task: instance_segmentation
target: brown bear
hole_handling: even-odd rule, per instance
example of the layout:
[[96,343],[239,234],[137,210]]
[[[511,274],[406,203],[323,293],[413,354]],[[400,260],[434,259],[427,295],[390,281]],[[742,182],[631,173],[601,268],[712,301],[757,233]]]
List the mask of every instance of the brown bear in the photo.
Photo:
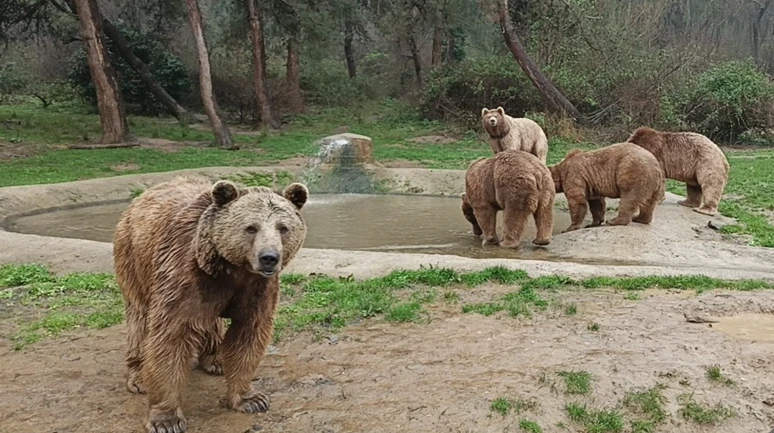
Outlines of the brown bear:
[[[507,248],[518,248],[521,243],[525,226],[530,214],[534,218],[537,229],[537,233],[533,243],[537,245],[548,245],[551,241],[553,229],[553,207],[555,195],[555,189],[549,169],[536,157],[524,151],[504,150],[491,157],[478,159],[470,164],[465,175],[465,192],[462,196],[462,210],[465,217],[472,225],[475,236],[483,235],[482,245],[498,245]],[[504,210],[503,221],[503,241],[499,242],[496,229],[496,217],[499,210]]]
[[482,120],[483,126],[489,137],[489,143],[494,154],[504,150],[521,150],[533,154],[545,165],[548,152],[548,140],[542,128],[533,120],[526,118],[514,118],[506,114],[501,106],[494,109],[482,108]]
[[654,156],[642,148],[630,143],[619,143],[591,151],[572,149],[559,163],[549,167],[557,193],[564,193],[568,203],[572,223],[564,232],[576,230],[580,228],[587,211],[587,204],[592,214],[592,223],[586,227],[600,226],[604,220],[606,208],[605,198],[620,198],[618,215],[606,224],[611,225],[627,225],[632,221],[645,224],[651,224],[654,209],[663,193],[663,179],[658,162]]
[[[148,393],[150,410],[144,426],[149,433],[177,433],[186,431],[186,421],[181,409],[181,398],[192,360],[198,358],[199,367],[213,374],[225,374],[227,387],[226,403],[230,409],[248,413],[266,411],[269,405],[268,398],[250,384],[273,333],[273,322],[279,295],[279,273],[290,263],[305,241],[306,226],[300,212],[308,197],[307,186],[297,183],[291,184],[280,194],[264,187],[241,188],[232,182],[183,177],[154,186],[135,199],[121,216],[114,234],[114,259],[117,281],[123,293],[127,325],[127,388],[134,393]],[[224,336],[222,318],[231,318],[231,324]]]
[[690,132],[662,132],[644,126],[634,131],[627,141],[642,147],[655,155],[661,166],[665,180],[671,179],[686,183],[687,195],[686,200],[678,201],[680,205],[693,208],[695,212],[711,216],[715,215],[727,182],[730,168],[728,161],[721,149],[712,141],[704,135]]

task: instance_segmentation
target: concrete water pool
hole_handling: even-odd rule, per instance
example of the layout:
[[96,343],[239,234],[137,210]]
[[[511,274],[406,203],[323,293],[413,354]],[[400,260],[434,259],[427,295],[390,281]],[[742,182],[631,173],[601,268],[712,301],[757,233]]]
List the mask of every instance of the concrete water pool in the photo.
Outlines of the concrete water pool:
[[[328,194],[312,195],[302,212],[309,228],[305,244],[307,248],[447,254],[475,258],[524,258],[542,260],[552,260],[548,249],[531,246],[531,240],[535,234],[534,220],[529,220],[522,248],[518,250],[508,250],[497,247],[482,248],[479,239],[472,235],[471,226],[461,214],[459,197],[449,197],[406,195]],[[122,211],[128,206],[129,201],[123,201],[45,210],[12,217],[5,221],[4,228],[9,231],[46,236],[84,239],[111,243],[114,229]],[[569,215],[565,212],[554,210],[554,234],[558,234],[569,225]]]

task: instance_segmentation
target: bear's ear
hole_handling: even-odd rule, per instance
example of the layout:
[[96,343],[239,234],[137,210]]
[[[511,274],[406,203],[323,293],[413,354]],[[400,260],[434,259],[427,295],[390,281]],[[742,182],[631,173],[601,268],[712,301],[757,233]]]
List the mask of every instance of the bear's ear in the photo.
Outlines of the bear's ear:
[[486,107],[482,109],[481,115],[482,117],[486,115],[489,110]]
[[239,191],[236,185],[230,181],[220,180],[213,185],[211,193],[215,204],[219,207],[223,206],[238,198],[239,196]]
[[304,184],[298,183],[292,183],[285,188],[282,195],[288,200],[296,206],[296,208],[300,210],[305,204],[308,198],[309,194],[308,188]]
[[497,107],[497,112],[501,115],[505,115],[504,109],[500,106]]

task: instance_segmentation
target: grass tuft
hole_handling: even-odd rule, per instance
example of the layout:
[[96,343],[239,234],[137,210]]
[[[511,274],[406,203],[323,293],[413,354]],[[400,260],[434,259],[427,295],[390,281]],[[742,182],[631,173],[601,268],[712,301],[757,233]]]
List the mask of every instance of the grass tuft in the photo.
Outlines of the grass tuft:
[[585,404],[581,405],[577,403],[568,403],[565,407],[568,416],[572,422],[582,425],[587,433],[617,433],[623,431],[623,418],[621,414],[614,410],[603,410],[589,409]]
[[519,422],[519,426],[522,431],[526,433],[542,433],[542,429],[538,423],[534,421],[526,419],[521,419]]
[[705,376],[711,381],[717,383],[728,386],[734,385],[734,381],[724,375],[720,366],[718,365],[711,365],[706,368]]
[[691,395],[684,394],[678,397],[678,401],[681,406],[679,412],[683,418],[701,425],[716,425],[727,419],[737,416],[732,409],[719,404],[712,407],[700,404],[694,401]]
[[665,407],[666,399],[661,392],[666,388],[663,384],[658,384],[651,388],[643,391],[630,393],[624,398],[623,405],[639,419],[632,421],[632,433],[650,433],[655,431],[656,426],[664,422],[668,416]]
[[591,374],[584,371],[562,371],[557,374],[564,379],[567,394],[584,395],[591,393]]

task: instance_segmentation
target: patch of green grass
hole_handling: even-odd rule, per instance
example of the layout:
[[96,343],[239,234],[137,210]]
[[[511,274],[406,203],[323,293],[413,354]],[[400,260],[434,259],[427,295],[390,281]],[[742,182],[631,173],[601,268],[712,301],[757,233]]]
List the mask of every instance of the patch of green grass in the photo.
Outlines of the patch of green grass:
[[727,419],[734,417],[736,414],[731,408],[718,404],[712,407],[700,404],[694,401],[691,395],[684,394],[678,397],[678,401],[681,406],[679,412],[683,418],[701,425],[716,425]]
[[144,188],[133,188],[130,192],[130,198],[134,199],[135,198],[139,197],[145,190]]
[[457,292],[451,291],[444,291],[443,296],[444,300],[448,303],[458,303],[460,300],[460,296]]
[[665,389],[664,385],[659,384],[647,390],[627,394],[622,405],[639,418],[632,422],[632,433],[652,433],[656,426],[664,422],[668,416],[665,407],[666,399],[661,392]]
[[388,309],[385,317],[387,321],[396,322],[415,322],[419,321],[422,308],[421,302],[404,302],[396,305]]
[[711,365],[706,368],[705,376],[711,381],[717,383],[728,386],[734,385],[734,381],[724,375],[720,366],[718,365]]
[[463,305],[462,310],[463,313],[477,313],[485,316],[489,316],[501,311],[507,311],[511,317],[525,316],[529,317],[533,308],[544,308],[548,305],[547,301],[538,296],[532,288],[523,285],[520,289],[505,295],[499,301],[493,302]]
[[562,371],[557,374],[564,379],[566,391],[565,389],[566,394],[577,395],[585,395],[591,392],[591,377],[590,373],[583,371]]
[[577,306],[574,304],[570,304],[565,306],[564,311],[565,315],[576,315],[577,313]]
[[585,288],[601,288],[605,287],[623,290],[631,290],[636,291],[648,289],[668,289],[704,291],[715,289],[724,289],[745,291],[774,288],[774,284],[760,280],[725,280],[699,275],[688,275],[684,276],[646,276],[625,278],[615,277],[593,277],[580,281],[579,285]]
[[475,286],[480,285],[486,282],[494,282],[506,285],[511,285],[529,279],[529,275],[523,270],[512,270],[502,266],[493,266],[485,269],[481,271],[464,274],[461,280],[470,286]]
[[4,265],[0,266],[0,287],[13,287],[26,285],[36,283],[50,282],[54,278],[48,269],[42,266],[35,264],[27,264],[23,265]]
[[581,405],[577,403],[568,403],[565,407],[568,416],[572,422],[582,425],[587,433],[617,433],[623,431],[623,425],[624,423],[622,415],[616,410],[601,410],[589,409],[585,404]]
[[519,422],[519,426],[522,431],[528,433],[542,433],[543,430],[537,422],[527,419],[521,419]]
[[624,297],[624,299],[633,301],[641,299],[639,293],[633,292],[628,292]]
[[285,171],[278,171],[280,172],[267,173],[251,172],[233,175],[228,178],[247,187],[268,187],[272,188],[277,187],[283,187],[293,182],[295,179],[293,175]]
[[511,412],[518,414],[527,411],[535,409],[538,403],[534,400],[526,400],[521,398],[515,399],[511,399],[504,397],[499,397],[492,401],[490,408],[493,411],[505,416]]
[[587,324],[587,329],[590,331],[594,332],[598,332],[599,331],[601,327],[598,323],[594,322]]

